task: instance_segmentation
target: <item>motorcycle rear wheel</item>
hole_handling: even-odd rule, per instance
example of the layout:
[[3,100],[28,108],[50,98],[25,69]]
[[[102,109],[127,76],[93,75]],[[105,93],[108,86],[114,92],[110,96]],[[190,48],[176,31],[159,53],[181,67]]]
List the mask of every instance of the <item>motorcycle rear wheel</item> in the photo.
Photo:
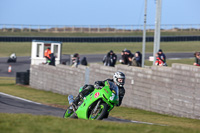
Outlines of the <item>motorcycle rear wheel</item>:
[[105,103],[101,103],[97,109],[96,113],[95,111],[94,113],[94,109],[92,110],[90,115],[89,116],[89,120],[102,120],[107,113],[108,109],[108,105]]

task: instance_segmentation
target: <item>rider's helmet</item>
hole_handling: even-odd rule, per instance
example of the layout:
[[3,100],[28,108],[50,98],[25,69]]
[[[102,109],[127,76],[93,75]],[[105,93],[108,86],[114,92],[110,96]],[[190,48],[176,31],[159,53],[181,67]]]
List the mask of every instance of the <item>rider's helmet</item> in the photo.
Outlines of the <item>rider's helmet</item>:
[[125,83],[125,74],[121,72],[117,71],[119,72],[114,73],[113,78],[113,80],[118,86],[123,87],[123,86]]

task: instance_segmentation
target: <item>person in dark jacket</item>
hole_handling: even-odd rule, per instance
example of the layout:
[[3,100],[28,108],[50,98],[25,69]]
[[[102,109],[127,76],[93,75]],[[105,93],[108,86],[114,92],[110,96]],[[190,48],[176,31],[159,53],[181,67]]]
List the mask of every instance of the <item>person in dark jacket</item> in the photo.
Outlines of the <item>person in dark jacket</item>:
[[82,57],[84,58],[81,60],[81,65],[83,65],[87,66],[88,65],[86,57]]
[[78,67],[78,66],[80,63],[80,58],[78,53],[75,53],[72,58],[71,61],[72,59],[72,67]]
[[53,53],[51,53],[50,56],[50,61],[49,65],[51,65],[55,66],[55,57]]
[[[165,65],[166,63],[166,57],[162,50],[163,49],[159,49],[158,54],[159,60],[160,58]],[[164,64],[163,66],[165,66]]]
[[116,63],[117,59],[117,55],[111,50],[111,51],[107,53],[108,54],[104,56],[103,60],[104,66],[110,66],[114,67]]
[[130,65],[131,65],[132,61],[132,59],[134,56],[131,52],[130,50],[125,49],[121,52],[122,60],[120,60],[121,64]]
[[132,65],[135,66],[141,67],[142,61],[142,55],[138,50],[134,55],[134,57],[132,59]]
[[101,85],[103,88],[105,81],[108,81],[106,80],[113,82],[118,86],[119,90],[119,104],[116,106],[120,106],[122,102],[123,98],[125,94],[125,90],[123,86],[124,86],[125,82],[125,77],[124,73],[120,72],[116,72],[115,74],[114,72],[113,79],[109,79],[102,81],[97,81],[96,80],[95,85],[84,85],[83,89],[74,100],[75,101],[71,104],[75,104],[73,105],[78,106],[78,101],[79,103],[80,99],[83,99],[83,97],[90,93],[94,91],[95,88],[100,88]]

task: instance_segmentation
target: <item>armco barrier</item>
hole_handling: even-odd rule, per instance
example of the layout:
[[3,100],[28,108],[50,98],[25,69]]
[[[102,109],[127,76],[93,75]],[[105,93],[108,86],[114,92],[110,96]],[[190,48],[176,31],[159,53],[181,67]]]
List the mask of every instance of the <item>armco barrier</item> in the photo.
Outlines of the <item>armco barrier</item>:
[[71,94],[76,96],[80,87],[87,83],[93,84],[96,80],[104,80],[108,78],[112,78],[112,75],[117,71],[121,71],[125,73],[126,77],[126,83],[125,85],[126,93],[122,103],[125,106],[147,110],[164,114],[168,114],[178,116],[199,119],[200,117],[200,67],[189,65],[177,64],[173,64],[172,67],[163,67],[153,66],[148,68],[144,68],[134,67],[123,65],[118,65],[115,67],[107,67],[102,65],[96,64],[91,64],[90,67],[82,66],[77,67],[79,68],[73,68],[69,66],[63,65],[52,66],[44,65],[31,65],[30,81],[30,85],[35,88],[54,92],[62,94]]
[[[32,40],[38,40],[51,41],[68,42],[142,42],[142,37],[16,37],[0,36],[0,42],[32,42]],[[161,42],[165,42],[182,41],[200,41],[200,36],[161,36]],[[146,42],[152,42],[154,41],[154,37],[146,37]]]

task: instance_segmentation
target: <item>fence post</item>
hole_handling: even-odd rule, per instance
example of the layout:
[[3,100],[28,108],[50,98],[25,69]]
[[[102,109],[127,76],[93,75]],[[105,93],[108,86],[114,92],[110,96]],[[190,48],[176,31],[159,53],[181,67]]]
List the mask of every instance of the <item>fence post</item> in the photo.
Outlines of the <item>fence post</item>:
[[100,31],[100,26],[98,24],[98,34]]
[[38,32],[40,32],[40,25],[38,25]]
[[21,30],[22,33],[23,31],[23,25],[20,27],[22,27]]
[[12,25],[12,32],[14,32],[14,25]]
[[133,25],[131,25],[131,32],[133,32]]
[[31,25],[29,25],[29,32],[31,32]]
[[72,26],[72,32],[74,32],[74,26]]
[[89,34],[91,31],[91,26],[89,24]]
[[48,32],[48,27],[47,25],[46,32]]
[[58,26],[56,26],[55,31],[55,32],[59,31],[57,30]]
[[200,25],[199,23],[199,27],[198,31],[200,31]]

